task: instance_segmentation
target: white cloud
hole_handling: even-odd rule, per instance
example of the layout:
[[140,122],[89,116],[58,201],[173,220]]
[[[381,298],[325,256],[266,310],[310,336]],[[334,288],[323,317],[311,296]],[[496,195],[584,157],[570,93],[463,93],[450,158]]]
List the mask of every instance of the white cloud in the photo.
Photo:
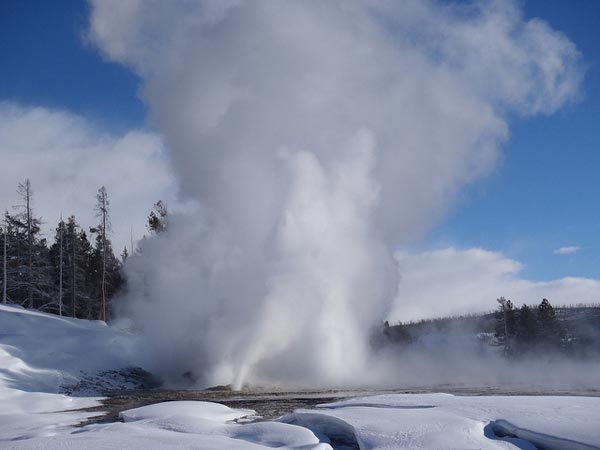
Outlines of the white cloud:
[[42,229],[49,238],[54,238],[53,230],[61,214],[66,218],[69,214],[75,214],[81,225],[86,228],[95,224],[97,220],[94,215],[95,196],[98,188],[104,184],[109,195],[115,252],[120,253],[123,246],[129,244],[131,227],[135,237],[140,238],[145,231],[144,225],[148,212],[159,198],[175,204],[175,180],[165,159],[162,141],[158,135],[142,130],[136,130],[117,136],[101,133],[84,119],[65,111],[38,107],[24,107],[9,103],[0,103],[0,158],[2,169],[0,179],[0,208],[11,211],[18,202],[16,192],[17,184],[27,178],[31,181],[34,194],[33,211],[46,222]]
[[571,254],[579,252],[582,248],[583,247],[577,246],[565,246],[558,248],[553,251],[554,254],[561,255]]
[[403,321],[493,310],[496,306],[495,300],[501,296],[511,299],[517,305],[524,303],[537,305],[545,296],[554,304],[566,304],[596,302],[600,302],[600,280],[574,277],[569,277],[548,281],[531,281],[521,277],[522,264],[499,253],[478,248],[464,249],[447,248],[439,250],[415,254],[397,253],[401,275],[399,286],[399,293],[389,317],[391,321]]

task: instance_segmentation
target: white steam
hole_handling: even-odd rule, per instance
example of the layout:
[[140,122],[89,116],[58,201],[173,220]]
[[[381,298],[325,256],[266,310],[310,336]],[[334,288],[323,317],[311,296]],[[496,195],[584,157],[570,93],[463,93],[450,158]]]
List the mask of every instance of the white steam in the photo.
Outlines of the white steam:
[[418,0],[369,2],[355,0],[153,1],[93,0],[89,35],[107,57],[130,67],[142,77],[142,96],[158,129],[162,132],[181,185],[182,195],[201,202],[199,214],[173,217],[167,234],[147,241],[132,270],[130,305],[147,333],[157,370],[176,376],[189,369],[201,376],[200,384],[254,381],[332,384],[366,382],[369,328],[384,317],[397,285],[392,249],[419,236],[449,208],[458,187],[484,174],[494,165],[498,144],[507,137],[506,114],[551,113],[577,95],[580,82],[579,55],[571,41],[539,20],[525,21],[515,3],[506,0],[451,4]]

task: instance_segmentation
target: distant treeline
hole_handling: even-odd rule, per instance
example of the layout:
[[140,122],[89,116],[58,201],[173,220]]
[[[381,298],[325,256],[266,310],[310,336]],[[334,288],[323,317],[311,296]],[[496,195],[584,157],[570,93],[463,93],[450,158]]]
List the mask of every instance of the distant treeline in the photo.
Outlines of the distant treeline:
[[581,304],[566,306],[553,307],[549,300],[544,298],[539,305],[523,305],[517,309],[511,301],[502,297],[497,300],[497,309],[493,312],[478,314],[472,314],[395,324],[391,326],[387,321],[384,325],[384,334],[388,341],[405,346],[415,344],[422,337],[433,333],[462,334],[471,334],[483,344],[498,347],[503,355],[509,358],[519,358],[552,353],[576,357],[600,356],[600,304]]
[[[35,215],[32,205],[33,193],[30,181],[25,179],[17,188],[18,202],[12,214],[6,211],[0,227],[0,293],[2,304],[10,303],[71,317],[106,320],[112,316],[113,300],[125,283],[123,263],[130,255],[125,247],[120,259],[115,256],[110,238],[110,211],[107,191],[103,186],[98,190],[94,209],[99,223],[86,232],[72,215],[65,220],[60,219],[55,229],[54,237],[50,243],[41,234],[41,219]],[[148,218],[148,227],[151,232],[164,231],[166,208],[159,201]]]

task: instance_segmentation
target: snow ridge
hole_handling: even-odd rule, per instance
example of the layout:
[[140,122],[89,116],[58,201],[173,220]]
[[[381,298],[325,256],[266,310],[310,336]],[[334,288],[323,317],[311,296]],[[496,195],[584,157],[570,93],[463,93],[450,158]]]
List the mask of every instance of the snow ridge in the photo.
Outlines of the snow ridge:
[[494,434],[498,436],[514,436],[525,440],[540,448],[547,450],[599,450],[600,446],[595,446],[575,441],[537,432],[516,426],[505,420],[497,420],[490,423],[489,426]]

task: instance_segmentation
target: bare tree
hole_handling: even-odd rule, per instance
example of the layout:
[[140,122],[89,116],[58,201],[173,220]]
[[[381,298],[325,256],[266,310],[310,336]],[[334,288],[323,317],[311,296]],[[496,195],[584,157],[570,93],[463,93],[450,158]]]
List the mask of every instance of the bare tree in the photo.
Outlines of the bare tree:
[[2,303],[5,304],[7,303],[7,235],[8,237],[7,230],[8,224],[6,218],[7,213],[5,213],[5,217],[3,231],[3,292]]
[[101,223],[98,228],[101,237],[102,259],[102,267],[101,290],[102,299],[101,316],[101,320],[106,321],[106,267],[107,245],[107,227],[110,226],[109,215],[109,202],[106,189],[103,185],[98,191],[96,197],[97,203],[95,208],[97,217],[101,218]]
[[18,185],[17,192],[24,202],[24,220],[27,232],[27,279],[27,299],[30,308],[34,307],[33,302],[33,229],[31,204],[33,192],[32,192],[30,180],[28,179]]
[[59,293],[58,297],[59,309],[59,315],[63,316],[62,315],[63,301],[62,303],[63,297],[63,241],[64,229],[65,225],[61,215],[59,226],[59,231],[60,235],[59,240]]

